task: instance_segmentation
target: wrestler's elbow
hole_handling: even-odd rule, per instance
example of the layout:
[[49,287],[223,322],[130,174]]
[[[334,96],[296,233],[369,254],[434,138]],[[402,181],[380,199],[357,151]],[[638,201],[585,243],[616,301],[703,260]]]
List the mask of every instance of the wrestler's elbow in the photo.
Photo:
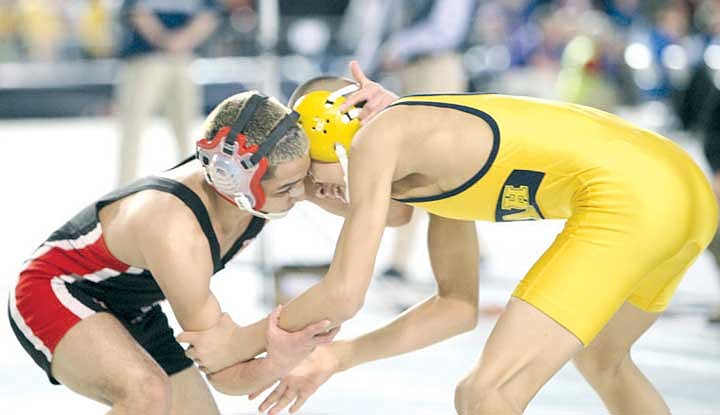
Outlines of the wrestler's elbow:
[[477,325],[478,318],[480,315],[480,311],[477,301],[460,301],[460,305],[458,307],[458,317],[461,324],[461,329],[463,333],[467,331],[474,330]]
[[473,305],[467,304],[467,306],[464,310],[462,314],[462,332],[472,331],[477,327],[479,315],[479,309],[477,303]]
[[461,298],[442,296],[439,297],[444,298],[452,316],[452,321],[454,321],[459,333],[463,333],[475,329],[478,323],[479,313],[479,308],[477,300],[473,301],[466,298]]
[[336,284],[330,288],[330,295],[328,295],[330,318],[336,322],[339,323],[352,319],[362,308],[365,300],[365,291],[353,286],[352,284]]
[[362,308],[364,304],[364,295],[342,295],[335,301],[336,311],[336,318],[339,322],[343,322],[352,319]]
[[386,226],[391,227],[399,227],[408,224],[411,220],[413,212],[413,206],[405,205],[394,202],[393,203],[387,217]]

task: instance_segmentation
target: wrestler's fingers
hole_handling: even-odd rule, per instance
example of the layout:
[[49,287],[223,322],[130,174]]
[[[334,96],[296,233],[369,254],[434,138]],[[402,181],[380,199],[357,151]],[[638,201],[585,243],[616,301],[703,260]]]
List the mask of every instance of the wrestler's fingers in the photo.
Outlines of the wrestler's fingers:
[[369,89],[361,89],[349,95],[342,103],[338,109],[342,112],[347,112],[351,107],[355,106],[359,106],[359,104],[368,101],[368,98],[373,95],[373,91]]
[[272,382],[262,387],[256,391],[248,395],[248,399],[250,400],[254,400],[256,398],[276,383]]
[[277,415],[294,400],[296,396],[295,393],[288,389],[278,401],[270,410],[267,415]]
[[298,393],[297,399],[295,401],[289,410],[290,413],[294,413],[297,412],[312,394],[310,393],[311,394]]
[[360,84],[361,88],[368,84],[370,81],[362,70],[359,64],[356,60],[352,60],[349,65],[350,70],[353,77],[356,81]]
[[268,395],[263,402],[259,405],[259,411],[263,412],[269,408],[273,403],[277,402],[280,398],[285,392],[287,388],[287,383],[281,381],[276,387],[271,394]]

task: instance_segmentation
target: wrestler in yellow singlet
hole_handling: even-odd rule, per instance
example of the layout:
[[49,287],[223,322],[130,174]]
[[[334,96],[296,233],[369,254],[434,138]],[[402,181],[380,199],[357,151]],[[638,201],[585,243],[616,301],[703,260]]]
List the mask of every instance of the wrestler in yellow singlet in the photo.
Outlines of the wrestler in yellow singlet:
[[489,124],[494,136],[493,147],[486,165],[478,167],[478,173],[460,187],[436,196],[400,200],[439,216],[465,220],[508,221],[547,219],[568,219],[564,230],[516,288],[514,295],[539,308],[588,344],[626,299],[644,311],[657,312],[665,309],[685,271],[711,240],[717,221],[717,206],[706,178],[686,152],[668,139],[630,124],[611,114],[578,105],[493,94],[466,94],[462,95],[422,95],[402,98],[392,105],[416,105],[450,108],[476,115]]
[[[455,389],[455,409],[459,415],[521,414],[543,385],[571,359],[612,414],[670,414],[667,404],[631,359],[630,349],[666,307],[685,271],[715,235],[718,207],[706,177],[685,151],[666,138],[632,125],[611,114],[581,106],[523,97],[486,94],[420,95],[401,98],[362,128],[355,120],[358,110],[351,106],[373,95],[358,92],[343,99],[353,87],[339,78],[317,78],[301,85],[290,100],[311,142],[311,174],[316,185],[346,187],[350,193],[344,223],[330,269],[323,280],[289,303],[281,317],[280,326],[290,330],[325,317],[340,323],[359,311],[369,284],[387,216],[395,200],[429,211],[428,252],[438,292],[382,327],[351,340],[320,347],[282,382],[261,407],[277,402],[280,409],[296,399],[295,410],[334,373],[368,362],[410,352],[471,329],[477,324],[478,305],[476,220],[511,221],[566,218],[565,228],[519,284],[484,345],[481,356]],[[365,92],[371,83],[353,71]]]

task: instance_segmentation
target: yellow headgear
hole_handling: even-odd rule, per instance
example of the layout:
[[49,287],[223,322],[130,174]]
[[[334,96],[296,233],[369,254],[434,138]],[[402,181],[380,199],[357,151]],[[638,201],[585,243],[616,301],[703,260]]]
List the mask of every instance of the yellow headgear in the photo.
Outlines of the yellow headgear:
[[344,113],[339,110],[340,105],[345,101],[345,95],[349,94],[358,90],[358,85],[352,84],[333,92],[322,90],[312,91],[298,99],[293,108],[300,116],[299,121],[310,140],[310,155],[312,159],[327,162],[339,162],[335,145],[340,144],[348,153],[354,135],[361,126],[357,117],[360,112],[359,108],[352,107],[349,111]]

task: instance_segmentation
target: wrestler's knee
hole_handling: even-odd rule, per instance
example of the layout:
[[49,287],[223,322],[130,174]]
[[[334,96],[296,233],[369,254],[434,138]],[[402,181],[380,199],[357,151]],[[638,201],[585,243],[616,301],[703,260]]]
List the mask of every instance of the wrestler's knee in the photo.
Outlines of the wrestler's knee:
[[130,409],[138,413],[164,415],[169,414],[172,400],[171,383],[168,376],[163,371],[149,370],[137,370],[129,372],[125,383],[119,388],[112,388],[109,392],[114,408],[120,407]]
[[596,347],[589,347],[576,355],[572,360],[577,369],[587,378],[594,381],[608,380],[613,379],[626,364],[631,364],[628,349],[619,349],[608,347],[604,348]]
[[498,382],[494,382],[490,379],[482,379],[482,377],[472,376],[468,376],[459,383],[455,390],[455,405],[458,415],[502,414],[520,414],[522,411],[509,399],[504,394]]

